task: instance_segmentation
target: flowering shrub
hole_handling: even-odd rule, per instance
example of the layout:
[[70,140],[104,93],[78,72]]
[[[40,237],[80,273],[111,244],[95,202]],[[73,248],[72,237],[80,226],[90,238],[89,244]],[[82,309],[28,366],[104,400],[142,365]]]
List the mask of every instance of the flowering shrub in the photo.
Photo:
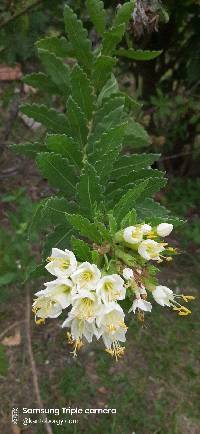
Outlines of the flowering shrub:
[[[139,108],[137,101],[121,91],[113,72],[118,54],[135,60],[152,59],[161,53],[118,47],[123,37],[134,6],[132,1],[126,3],[118,9],[113,24],[106,23],[106,12],[100,0],[87,0],[88,12],[102,41],[93,49],[85,28],[69,6],[65,6],[64,15],[67,39],[47,38],[37,42],[38,52],[46,72],[27,76],[24,80],[32,86],[45,89],[59,97],[67,107],[64,114],[44,105],[33,104],[23,106],[21,110],[27,115],[42,123],[48,131],[43,144],[15,145],[15,150],[34,156],[42,174],[56,190],[58,194],[42,201],[39,205],[32,224],[50,229],[44,248],[44,257],[49,257],[45,269],[56,278],[45,284],[45,289],[36,293],[33,309],[37,323],[43,323],[45,319],[58,317],[65,308],[69,312],[62,326],[69,328],[68,340],[74,347],[74,353],[81,347],[83,337],[90,343],[94,335],[103,339],[107,351],[116,358],[123,354],[127,328],[124,321],[124,309],[135,312],[140,321],[144,321],[144,312],[151,312],[152,305],[147,299],[151,293],[156,302],[163,306],[170,306],[181,315],[187,315],[190,311],[178,303],[177,298],[183,297],[186,303],[190,298],[182,295],[176,296],[169,288],[159,285],[156,276],[159,269],[152,264],[171,260],[175,251],[162,238],[169,235],[175,225],[181,222],[171,214],[151,197],[166,184],[163,172],[150,167],[160,156],[156,154],[133,154],[131,148],[148,146],[149,142],[148,134],[136,120],[136,113]],[[63,60],[69,56],[73,59],[69,65]]]

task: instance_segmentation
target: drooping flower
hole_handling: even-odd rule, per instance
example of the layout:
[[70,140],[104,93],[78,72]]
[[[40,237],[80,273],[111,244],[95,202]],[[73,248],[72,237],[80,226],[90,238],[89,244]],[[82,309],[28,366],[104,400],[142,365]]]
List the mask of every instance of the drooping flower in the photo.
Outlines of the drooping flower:
[[173,224],[166,223],[162,223],[158,225],[156,229],[158,235],[162,237],[168,236],[172,231],[173,229]]
[[159,285],[160,286],[156,286],[155,290],[153,291],[152,292],[153,297],[156,302],[162,306],[170,306],[173,304],[171,303],[174,299],[174,295],[172,290],[165,286]]
[[54,300],[50,296],[44,295],[46,296],[41,295],[36,299],[34,301],[32,306],[33,306],[32,310],[35,315],[35,320],[37,324],[37,318],[40,318],[44,320],[47,318],[56,318],[60,315],[62,311],[62,307],[60,303],[58,301]]
[[89,291],[91,290],[82,289],[82,291],[74,296],[73,299],[73,306],[71,311],[70,314],[75,317],[81,320],[86,320],[89,322],[93,322],[95,319],[100,310],[102,304],[96,293],[97,292]]
[[101,311],[96,320],[97,325],[98,329],[98,337],[102,337],[103,340],[106,347],[106,351],[117,359],[119,357],[124,354],[124,347],[120,347],[120,342],[125,342],[126,340],[125,333],[126,335],[127,328],[124,322],[125,315],[122,308],[120,307],[118,303],[114,302],[110,302],[102,307]]
[[95,264],[91,264],[88,262],[83,262],[71,276],[72,281],[77,285],[77,289],[79,290],[86,289],[93,290],[95,289],[97,284],[101,277],[101,273],[97,266]]
[[45,268],[53,275],[57,276],[58,277],[68,277],[76,270],[77,266],[77,262],[74,253],[66,249],[64,251],[57,248],[53,248],[51,256],[48,259],[49,263],[47,264]]
[[135,314],[137,308],[138,309],[139,309],[146,312],[151,312],[152,308],[152,304],[149,302],[139,297],[134,300],[132,305],[128,312],[130,312],[129,313],[133,311]]
[[75,294],[75,289],[71,280],[67,278],[57,278],[56,280],[49,282],[45,283],[46,289],[37,292],[35,295],[40,296],[45,295],[43,296],[48,296],[60,303],[63,309],[69,306],[72,302],[72,296],[74,292]]
[[125,228],[123,233],[123,237],[126,242],[130,244],[136,244],[142,241],[143,237],[143,232],[141,226],[131,226],[126,228]]
[[105,303],[112,302],[110,301],[122,300],[124,299],[126,294],[126,290],[124,286],[124,282],[122,278],[117,274],[113,274],[111,275],[107,275],[101,278],[97,285],[97,289],[96,290],[97,294],[102,300]]
[[132,269],[127,267],[128,268],[124,268],[123,271],[123,276],[125,280],[130,280],[133,276],[133,271]]
[[159,261],[160,259],[160,258],[159,254],[166,249],[162,246],[164,245],[153,240],[148,239],[141,242],[138,248],[138,252],[144,259],[148,260],[152,260]]

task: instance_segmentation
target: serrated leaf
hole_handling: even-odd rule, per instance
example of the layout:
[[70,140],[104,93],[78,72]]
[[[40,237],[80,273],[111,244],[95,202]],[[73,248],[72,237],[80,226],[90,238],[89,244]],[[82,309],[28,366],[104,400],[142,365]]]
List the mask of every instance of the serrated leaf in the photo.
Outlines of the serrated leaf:
[[143,126],[133,120],[129,120],[126,130],[125,135],[124,142],[124,146],[130,146],[135,148],[140,147],[148,146],[150,143],[150,139],[146,131]]
[[47,51],[47,50],[40,49],[38,50],[39,56],[45,68],[47,73],[50,77],[51,79],[65,96],[66,97],[67,97],[69,93],[70,81],[70,71],[68,65],[64,64],[62,60],[54,54]]
[[94,85],[97,90],[101,90],[106,81],[110,78],[112,70],[116,63],[117,59],[109,56],[101,55],[95,59],[92,70],[92,78]]
[[137,214],[135,209],[133,209],[127,213],[123,219],[121,223],[121,227],[122,229],[133,225],[137,222]]
[[90,71],[93,59],[93,57],[90,40],[88,39],[87,30],[83,28],[82,21],[78,20],[77,16],[67,4],[64,9],[64,15],[65,29],[69,40],[72,45],[75,55],[79,63],[87,70],[85,71]]
[[27,104],[20,107],[20,109],[24,114],[38,122],[39,122],[53,132],[58,133],[67,133],[69,132],[67,120],[64,114],[60,113],[53,109],[49,109],[48,107],[44,105],[39,105],[34,103],[30,105],[28,104]]
[[42,210],[45,203],[47,199],[42,199],[37,205],[31,218],[28,228],[28,239],[31,239],[32,235],[35,231],[40,229],[48,224],[48,222],[46,221],[44,222],[42,218]]
[[76,230],[83,236],[97,243],[101,243],[102,239],[101,235],[100,235],[96,226],[96,224],[90,222],[87,218],[80,215],[74,214],[67,214],[66,217],[67,220],[74,228]]
[[126,128],[126,124],[125,123],[110,129],[108,132],[104,133],[99,141],[95,143],[94,147],[94,151],[91,155],[91,159],[94,165],[96,170],[99,175],[102,182],[105,182],[108,177],[109,177],[110,173],[122,147],[124,132]]
[[64,158],[57,154],[43,152],[38,155],[36,160],[39,168],[43,176],[48,179],[49,183],[54,187],[59,189],[68,197],[73,197],[75,190],[75,184],[76,180],[73,168],[69,164],[68,160]]
[[[133,183],[129,183],[124,186],[117,189],[113,191],[106,195],[106,198],[110,207],[112,207],[115,203],[115,202],[120,200],[124,194],[126,192],[130,190],[130,189],[137,188],[138,184],[139,186],[142,180],[138,180]],[[148,178],[143,182],[147,181],[148,182],[143,193],[143,198],[154,195],[157,192],[166,185],[167,179],[165,178],[161,178],[151,177],[153,178]]]
[[34,142],[36,143],[15,144],[9,146],[12,151],[17,153],[25,155],[31,158],[35,158],[38,153],[43,151],[46,150],[45,146],[40,144],[39,142]]
[[127,174],[132,172],[132,170],[140,170],[151,165],[160,158],[160,154],[133,154],[129,155],[120,155],[114,166],[113,173],[113,177],[117,177],[123,174]]
[[61,89],[59,89],[51,79],[45,74],[40,72],[38,73],[32,73],[27,75],[23,78],[23,82],[41,91],[41,92],[45,92],[49,93],[53,95],[62,94]]
[[146,198],[145,200],[141,202],[136,204],[136,206],[138,217],[140,222],[146,221],[150,222],[152,225],[156,225],[160,223],[165,222],[171,223],[175,226],[178,226],[184,223],[184,220],[182,220],[175,216],[171,215],[171,213],[163,206],[158,202],[156,202],[151,198]]
[[96,142],[101,139],[103,133],[109,132],[111,128],[119,125],[121,118],[123,114],[124,106],[124,98],[111,98],[106,101],[105,102],[102,107],[98,109],[94,116],[93,125],[92,130],[88,139],[88,147],[89,153],[95,152]]
[[138,180],[157,177],[155,178],[163,178],[163,177],[165,173],[160,171],[156,169],[142,169],[137,171],[133,170],[124,174],[125,171],[121,171],[121,177],[120,175],[119,170],[118,175],[114,180],[114,174],[112,171],[113,177],[113,181],[111,181],[108,185],[106,190],[108,194],[115,190],[119,188],[123,188],[123,186],[126,186],[133,183]]
[[56,226],[62,224],[66,226],[67,226],[66,219],[66,215],[70,210],[70,206],[69,202],[66,198],[62,197],[58,197],[54,196],[47,199],[43,205],[41,211],[41,219],[45,220],[46,224],[46,226],[49,224]]
[[34,280],[38,278],[45,278],[49,277],[49,274],[45,268],[46,262],[47,261],[43,261],[42,263],[36,266],[35,265],[28,268],[26,275],[25,283],[26,282],[31,279],[35,279]]
[[68,120],[70,132],[70,134],[74,139],[76,141],[82,146],[84,146],[87,140],[88,131],[87,122],[86,118],[85,118],[83,113],[82,113],[80,108],[70,95],[67,104],[67,108]]
[[78,239],[73,236],[72,235],[71,242],[73,253],[74,253],[78,260],[83,262],[87,261],[91,262],[92,260],[92,253],[90,248],[86,242],[82,240]]
[[43,256],[44,258],[48,257],[51,253],[52,247],[62,249],[69,249],[70,247],[70,240],[72,232],[71,228],[70,230],[69,230],[67,225],[59,225],[52,231],[54,232],[49,233],[46,237],[43,250]]
[[109,98],[112,95],[118,92],[119,89],[117,81],[114,75],[115,74],[112,74],[110,79],[106,82],[101,91],[98,97],[98,98],[97,102],[100,107],[102,103],[105,98]]
[[148,184],[148,180],[146,180],[141,182],[136,186],[134,187],[122,196],[118,203],[115,206],[113,212],[114,210],[114,215],[119,223],[120,222],[121,222],[125,215],[134,208],[136,201],[140,198]]
[[59,134],[50,134],[52,135],[47,135],[45,141],[46,145],[49,150],[62,155],[63,156],[68,158],[70,162],[79,168],[81,166],[82,158],[82,154],[79,146],[75,141],[74,139],[68,136]]
[[134,9],[135,1],[128,1],[122,5],[121,4],[117,10],[113,25],[118,25],[124,23],[124,24],[128,24],[129,20],[131,19],[131,15]]
[[103,2],[100,0],[87,0],[86,3],[86,4],[91,20],[95,27],[98,33],[101,35],[104,33],[105,29],[105,25],[106,13]]
[[54,36],[50,36],[42,39],[36,42],[36,45],[38,49],[43,49],[55,54],[57,56],[63,58],[70,56],[72,49],[71,45],[69,43],[65,37],[57,38],[59,37]]
[[109,214],[108,212],[108,216],[109,226],[110,232],[113,236],[117,231],[117,222],[111,211]]
[[71,93],[72,97],[76,103],[77,103],[85,117],[89,120],[91,119],[94,108],[94,92],[89,80],[88,79],[86,73],[83,71],[84,70],[77,65],[73,68],[71,75]]
[[80,177],[80,181],[77,187],[77,192],[80,205],[85,215],[90,216],[88,217],[93,217],[95,213],[96,206],[100,205],[102,198],[102,188],[100,184],[100,179],[95,169],[92,165],[87,162],[85,162],[83,171]]
[[120,56],[135,60],[142,61],[152,60],[159,56],[162,52],[162,50],[158,51],[140,50],[135,50],[131,48],[127,49],[129,50],[124,49],[120,49],[115,53],[119,56]]
[[103,223],[98,221],[96,218],[95,220],[94,220],[98,229],[98,230],[102,237],[103,241],[105,241],[112,242],[112,238],[110,233],[109,231]]
[[124,23],[114,26],[108,31],[104,33],[102,44],[102,51],[103,55],[109,55],[113,54],[114,51],[119,42],[121,41],[125,31],[125,24]]

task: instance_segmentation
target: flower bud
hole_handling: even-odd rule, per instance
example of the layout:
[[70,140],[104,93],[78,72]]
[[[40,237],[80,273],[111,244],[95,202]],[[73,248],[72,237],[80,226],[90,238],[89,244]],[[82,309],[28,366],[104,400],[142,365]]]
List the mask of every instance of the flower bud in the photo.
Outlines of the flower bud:
[[158,225],[156,229],[158,235],[162,237],[168,236],[172,231],[173,229],[173,225],[168,223],[162,223]]

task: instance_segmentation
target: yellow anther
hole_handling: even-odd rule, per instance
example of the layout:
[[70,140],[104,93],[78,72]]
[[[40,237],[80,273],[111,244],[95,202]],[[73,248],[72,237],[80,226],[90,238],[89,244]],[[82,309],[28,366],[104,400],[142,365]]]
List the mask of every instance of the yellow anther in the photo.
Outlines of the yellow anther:
[[182,294],[181,296],[185,302],[188,302],[193,300],[196,298],[194,296],[186,295]]
[[41,318],[37,319],[35,319],[35,323],[38,325],[42,325],[45,324],[45,319]]
[[169,262],[173,260],[173,258],[171,257],[166,257],[166,261]]

